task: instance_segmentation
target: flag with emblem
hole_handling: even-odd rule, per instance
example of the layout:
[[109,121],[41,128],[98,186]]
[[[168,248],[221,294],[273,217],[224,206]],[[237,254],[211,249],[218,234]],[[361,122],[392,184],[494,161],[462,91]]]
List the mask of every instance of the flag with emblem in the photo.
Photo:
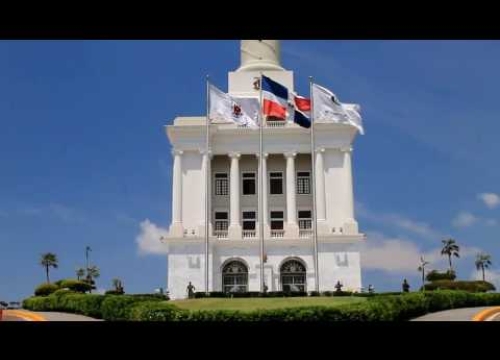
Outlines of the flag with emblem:
[[211,122],[216,121],[233,122],[246,127],[256,128],[258,127],[253,117],[248,115],[243,109],[243,107],[239,104],[238,99],[231,96],[225,93],[212,84],[208,84],[209,90],[208,88],[209,116]]
[[311,96],[314,104],[313,115],[315,121],[329,121],[349,124],[355,126],[360,132],[362,134],[364,133],[362,125],[361,117],[359,113],[359,105],[355,104],[342,104],[334,93],[327,89],[317,84],[313,83],[311,89]]

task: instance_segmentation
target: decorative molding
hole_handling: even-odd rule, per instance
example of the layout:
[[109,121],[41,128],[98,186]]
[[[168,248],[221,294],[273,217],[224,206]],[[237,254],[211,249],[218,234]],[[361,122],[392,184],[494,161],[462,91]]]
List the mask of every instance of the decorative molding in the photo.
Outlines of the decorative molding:
[[[267,159],[269,155],[270,154],[266,152],[262,154],[263,156],[263,158]],[[261,154],[257,153],[254,155],[258,158],[261,156],[259,155]]]
[[210,150],[207,151],[206,149],[199,149],[199,153],[204,156],[207,152],[210,158],[214,158],[212,157],[214,156],[212,151]]
[[315,149],[315,152],[318,153],[323,153],[325,152],[325,148],[323,147],[319,147]]
[[351,153],[353,150],[352,146],[345,146],[347,147],[342,147],[338,149],[343,153]]
[[239,158],[241,157],[241,153],[237,152],[232,152],[228,153],[228,155],[231,159],[234,158],[240,159]]
[[185,152],[183,150],[177,149],[172,149],[171,152],[173,156],[181,155]]
[[294,157],[298,154],[297,153],[296,151],[287,151],[282,154],[286,157],[284,158],[296,158]]

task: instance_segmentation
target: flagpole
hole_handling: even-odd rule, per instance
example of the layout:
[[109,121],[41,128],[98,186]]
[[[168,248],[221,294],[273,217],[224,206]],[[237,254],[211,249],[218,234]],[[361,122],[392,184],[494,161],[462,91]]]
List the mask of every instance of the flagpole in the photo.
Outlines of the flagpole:
[[210,174],[209,169],[210,165],[209,146],[210,121],[209,116],[210,111],[209,106],[209,76],[207,73],[206,78],[206,137],[205,160],[205,292],[208,293],[209,291],[209,218],[210,214],[209,201],[210,191],[209,193],[210,185]]
[[315,181],[316,177],[315,158],[315,140],[314,127],[315,123],[314,114],[314,101],[312,85],[313,87],[313,81],[312,76],[309,77],[310,83],[310,93],[311,109],[310,113],[311,129],[311,157],[312,169],[311,174],[313,205],[313,220],[312,224],[313,228],[314,261],[315,281],[315,291],[319,292],[319,275],[318,252],[318,245],[317,222],[317,211],[316,190],[316,186]]
[[266,196],[268,194],[263,194],[264,180],[265,174],[263,174],[263,133],[264,117],[263,113],[262,92],[262,73],[260,73],[259,94],[260,111],[259,132],[259,169],[260,177],[259,182],[258,203],[259,225],[260,248],[261,278],[261,283],[260,285],[262,294],[264,291],[264,223],[263,225],[265,213],[263,215],[263,196]]

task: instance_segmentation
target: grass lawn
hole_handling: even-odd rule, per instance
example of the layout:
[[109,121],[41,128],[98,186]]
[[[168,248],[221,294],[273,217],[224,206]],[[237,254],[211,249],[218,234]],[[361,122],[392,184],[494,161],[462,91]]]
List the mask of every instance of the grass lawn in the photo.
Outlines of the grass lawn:
[[174,300],[169,302],[181,308],[191,310],[231,310],[250,311],[258,309],[270,309],[294,307],[307,306],[326,306],[333,307],[344,304],[358,302],[366,301],[366,298],[358,297],[288,297],[286,298],[235,298],[231,299],[225,298],[210,298],[198,299]]

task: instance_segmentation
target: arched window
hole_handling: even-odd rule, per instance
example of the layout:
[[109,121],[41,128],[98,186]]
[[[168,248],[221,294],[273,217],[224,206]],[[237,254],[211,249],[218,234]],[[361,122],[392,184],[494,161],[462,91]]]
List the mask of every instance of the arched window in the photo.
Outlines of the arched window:
[[222,276],[223,292],[248,292],[248,270],[245,264],[240,261],[235,260],[227,263],[224,267],[222,271]]
[[280,274],[282,290],[286,292],[306,292],[306,269],[304,265],[301,261],[295,260],[289,260],[284,262],[280,269]]

